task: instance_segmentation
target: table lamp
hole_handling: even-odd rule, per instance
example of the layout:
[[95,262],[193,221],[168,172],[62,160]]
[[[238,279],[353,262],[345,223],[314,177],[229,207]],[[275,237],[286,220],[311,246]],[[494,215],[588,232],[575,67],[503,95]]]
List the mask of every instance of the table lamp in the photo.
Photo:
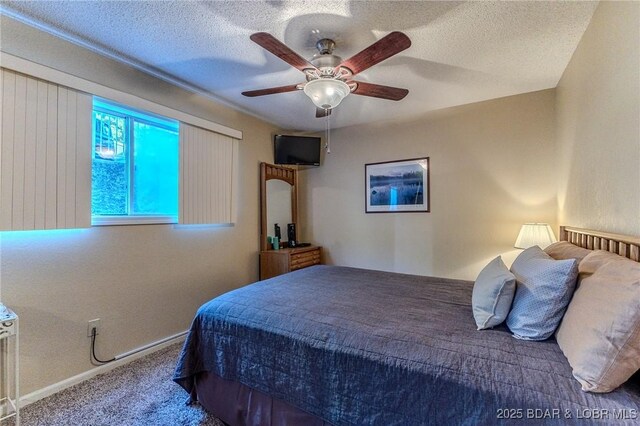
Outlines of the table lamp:
[[525,249],[536,245],[543,249],[549,245],[557,241],[552,229],[548,223],[525,223],[521,228],[514,246],[516,248]]

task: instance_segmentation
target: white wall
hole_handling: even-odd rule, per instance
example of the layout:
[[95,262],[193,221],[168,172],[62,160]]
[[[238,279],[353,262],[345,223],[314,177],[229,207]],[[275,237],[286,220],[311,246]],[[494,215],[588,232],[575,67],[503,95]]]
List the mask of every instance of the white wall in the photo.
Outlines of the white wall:
[[640,236],[640,2],[601,2],[557,87],[559,182],[558,193],[559,221],[570,225]]
[[[306,223],[303,233],[307,239],[323,246],[328,263],[417,274],[473,279],[488,260],[503,252],[508,262],[517,253],[512,247],[522,223],[534,221],[556,224],[556,199],[554,90],[547,90],[438,111],[414,121],[372,124],[334,130],[331,135],[331,153],[324,156],[323,166],[301,172],[304,190],[300,193],[301,215]],[[368,163],[423,157],[430,157],[431,213],[365,214],[364,165]]]
[[258,279],[259,219],[259,162],[272,160],[271,139],[277,129],[266,123],[165,83],[154,78],[8,19],[2,16],[2,51],[240,130],[245,134],[239,145],[239,163],[238,220],[234,227],[213,227],[158,225],[99,227],[84,230],[7,232],[0,234],[0,278],[2,301],[16,311],[21,319],[21,393],[26,394],[89,370],[89,340],[86,336],[87,320],[102,318],[102,330],[99,340],[99,355],[104,359],[187,329],[196,309],[205,301],[230,289],[253,282]]

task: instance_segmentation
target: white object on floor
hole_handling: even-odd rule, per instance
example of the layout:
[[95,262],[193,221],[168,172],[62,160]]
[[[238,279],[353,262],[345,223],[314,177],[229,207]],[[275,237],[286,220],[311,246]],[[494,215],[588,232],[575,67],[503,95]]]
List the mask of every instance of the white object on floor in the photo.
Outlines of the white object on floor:
[[[19,426],[20,422],[19,413],[19,359],[18,318],[15,313],[0,303],[0,412],[0,421],[15,417],[15,425]],[[9,377],[11,372],[13,372],[13,376]]]

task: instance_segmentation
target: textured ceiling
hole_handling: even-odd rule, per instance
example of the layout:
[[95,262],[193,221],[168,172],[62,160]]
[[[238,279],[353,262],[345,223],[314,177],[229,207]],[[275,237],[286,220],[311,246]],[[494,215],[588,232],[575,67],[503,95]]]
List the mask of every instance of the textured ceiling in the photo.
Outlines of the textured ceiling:
[[241,91],[293,84],[304,81],[304,75],[250,41],[249,36],[258,30],[270,33],[304,57],[309,58],[316,52],[315,41],[324,37],[335,39],[337,46],[334,53],[346,59],[394,30],[405,32],[413,42],[410,48],[358,75],[359,80],[410,89],[409,95],[399,102],[349,95],[330,117],[332,128],[383,120],[414,118],[432,110],[555,87],[589,22],[598,2],[577,2],[535,1],[530,2],[328,1],[224,1],[204,2],[182,1],[46,1],[19,2],[3,0],[3,6],[12,14],[53,29],[174,81],[179,81],[287,129],[320,130],[325,126],[324,119],[315,119],[315,106],[301,91],[254,98],[241,97]]

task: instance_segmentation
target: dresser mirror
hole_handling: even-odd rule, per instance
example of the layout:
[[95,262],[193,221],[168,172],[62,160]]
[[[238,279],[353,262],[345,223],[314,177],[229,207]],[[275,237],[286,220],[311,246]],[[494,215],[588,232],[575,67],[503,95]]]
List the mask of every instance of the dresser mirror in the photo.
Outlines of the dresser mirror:
[[278,224],[281,229],[281,244],[288,240],[286,229],[288,223],[292,223],[292,206],[291,185],[284,181],[277,179],[272,179],[266,182],[267,206],[266,211],[267,215],[266,222],[266,226],[267,236],[275,236],[275,225]]
[[296,182],[297,178],[295,170],[285,167],[273,165],[265,163],[261,163],[261,218],[260,222],[261,236],[261,251],[271,250],[271,245],[266,238],[269,236],[275,236],[275,230],[274,226],[276,223],[280,226],[281,234],[280,247],[287,247],[287,224],[292,223],[297,223],[297,193]]

